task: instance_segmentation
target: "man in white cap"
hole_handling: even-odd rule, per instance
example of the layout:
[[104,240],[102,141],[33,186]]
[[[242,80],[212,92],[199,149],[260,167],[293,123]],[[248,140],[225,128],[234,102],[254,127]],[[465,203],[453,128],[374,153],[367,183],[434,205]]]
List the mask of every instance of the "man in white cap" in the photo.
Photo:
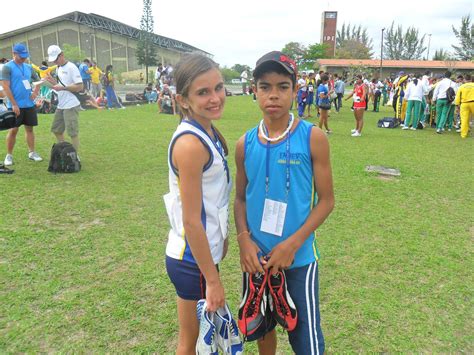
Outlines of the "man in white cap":
[[64,142],[64,134],[65,130],[71,138],[72,143],[77,152],[79,149],[79,126],[78,122],[80,109],[80,102],[74,94],[83,90],[83,81],[79,70],[76,65],[66,60],[60,47],[56,45],[51,45],[48,49],[48,61],[58,65],[57,74],[58,79],[57,81],[49,74],[47,80],[53,85],[53,89],[58,93],[58,105],[52,125],[51,132],[55,134],[58,142]]
[[38,125],[37,115],[34,101],[38,95],[40,87],[37,85],[33,91],[31,84],[32,76],[35,75],[33,70],[30,64],[25,63],[29,55],[26,45],[22,43],[18,43],[13,46],[13,60],[3,65],[1,75],[2,84],[4,93],[8,99],[7,105],[8,109],[14,112],[16,116],[16,127],[9,130],[6,139],[7,154],[4,160],[4,165],[9,166],[13,165],[13,151],[16,141],[16,137],[20,126],[24,125],[26,136],[26,140],[29,150],[28,159],[38,162],[43,160],[35,151],[35,139],[33,127]]

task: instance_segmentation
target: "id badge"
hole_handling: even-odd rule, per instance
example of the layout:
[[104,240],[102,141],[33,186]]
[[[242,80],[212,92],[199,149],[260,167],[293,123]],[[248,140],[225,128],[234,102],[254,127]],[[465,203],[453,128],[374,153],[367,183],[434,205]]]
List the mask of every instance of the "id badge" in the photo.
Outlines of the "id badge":
[[22,80],[23,84],[25,88],[25,89],[29,90],[31,89],[31,85],[29,81],[25,79],[26,80]]
[[261,231],[281,237],[282,235],[285,220],[287,205],[287,203],[280,202],[272,200],[267,198],[265,201],[263,214],[260,229]]

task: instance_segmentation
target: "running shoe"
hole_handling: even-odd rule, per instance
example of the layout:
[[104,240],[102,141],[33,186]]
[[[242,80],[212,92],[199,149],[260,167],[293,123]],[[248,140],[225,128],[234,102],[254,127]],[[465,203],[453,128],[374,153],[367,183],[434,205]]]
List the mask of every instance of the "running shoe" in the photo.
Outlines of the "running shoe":
[[219,308],[215,313],[214,319],[214,323],[216,327],[217,343],[220,348],[224,354],[229,355],[243,355],[243,344],[238,331],[237,325],[235,321],[232,316],[231,311],[226,303],[225,307]]
[[206,302],[203,298],[197,302],[197,316],[199,324],[199,333],[196,345],[196,354],[201,355],[218,355],[218,346],[216,340],[216,327],[213,321],[214,314],[206,310],[207,306]]
[[9,166],[13,165],[13,156],[11,154],[7,154],[4,160],[4,166]]
[[249,336],[255,332],[265,319],[265,311],[267,307],[267,273],[260,273],[258,272],[250,276],[248,273],[243,273],[243,293],[238,315],[238,325],[240,330],[244,336]]
[[291,331],[295,329],[297,322],[297,312],[296,307],[287,289],[286,277],[283,271],[278,271],[276,274],[268,276],[268,284],[270,292],[269,303],[269,307],[276,321],[286,330]]

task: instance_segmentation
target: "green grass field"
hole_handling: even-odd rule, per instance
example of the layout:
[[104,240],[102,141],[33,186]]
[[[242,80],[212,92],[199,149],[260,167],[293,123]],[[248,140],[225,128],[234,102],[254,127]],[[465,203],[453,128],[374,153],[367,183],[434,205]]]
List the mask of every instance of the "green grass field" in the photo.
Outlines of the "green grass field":
[[[158,115],[154,104],[124,110],[82,112],[80,119],[83,170],[78,174],[53,175],[47,172],[49,150],[54,141],[50,131],[52,115],[42,115],[36,131],[37,151],[47,159],[41,163],[28,162],[26,145],[21,129],[14,154],[16,172],[12,175],[0,175],[1,197],[0,232],[1,257],[0,274],[0,353],[173,353],[177,340],[177,326],[174,290],[166,274],[164,260],[168,223],[162,197],[168,190],[167,144],[178,122],[177,117]],[[472,136],[462,141],[454,131],[437,136],[432,128],[418,132],[375,128],[378,118],[391,115],[391,109],[385,107],[381,113],[366,113],[363,137],[349,137],[354,120],[347,101],[340,114],[331,114],[330,125],[334,133],[329,137],[336,199],[336,208],[318,232],[318,242],[322,255],[320,266],[320,298],[322,321],[328,353],[357,352],[421,353],[474,352],[473,301],[473,188],[474,146]],[[256,104],[248,97],[229,97],[223,119],[218,124],[231,146],[230,167],[235,174],[233,154],[236,140],[260,120],[260,112]],[[229,254],[220,267],[229,303],[235,314],[240,300],[240,279],[238,249],[233,230]],[[401,169],[401,178],[383,179],[364,171],[365,165],[381,165]],[[279,331],[279,354],[291,353],[285,334]],[[247,344],[247,353],[256,354],[255,344]],[[5,149],[2,142],[0,152],[3,160]],[[0,143],[7,133],[0,131]]]

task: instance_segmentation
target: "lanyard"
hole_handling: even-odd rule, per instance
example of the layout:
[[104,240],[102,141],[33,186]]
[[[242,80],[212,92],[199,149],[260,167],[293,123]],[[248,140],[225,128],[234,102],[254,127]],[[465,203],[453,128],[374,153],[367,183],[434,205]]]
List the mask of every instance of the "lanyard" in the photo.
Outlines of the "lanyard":
[[21,72],[22,74],[22,78],[25,79],[25,75],[23,63],[20,65],[19,65],[15,62],[14,62],[17,67]]
[[224,154],[224,150],[223,149],[222,144],[219,140],[218,135],[214,127],[212,125],[211,128],[213,132],[213,133],[216,138],[216,140],[214,140],[202,126],[200,123],[193,119],[185,120],[185,122],[192,125],[200,130],[210,139],[213,144],[213,145],[219,154],[221,156],[224,167],[225,173],[226,171],[227,181],[229,184],[230,180],[230,174],[228,164]]
[[[286,192],[285,197],[287,203],[288,200],[288,196],[290,188],[290,131],[288,131],[286,141],[286,152],[285,157],[286,155]],[[267,140],[266,149],[266,168],[265,187],[266,199],[268,196],[269,191],[270,175],[270,141]],[[266,136],[268,136],[268,132],[265,126],[266,125],[262,125]]]

